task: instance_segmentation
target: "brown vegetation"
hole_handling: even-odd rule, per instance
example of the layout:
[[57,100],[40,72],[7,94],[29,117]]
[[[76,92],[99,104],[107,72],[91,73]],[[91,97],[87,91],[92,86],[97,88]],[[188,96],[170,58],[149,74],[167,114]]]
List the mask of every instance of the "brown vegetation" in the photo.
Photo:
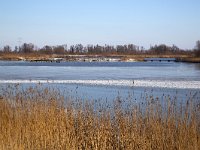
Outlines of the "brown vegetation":
[[41,60],[45,59],[52,58],[52,55],[43,54],[37,53],[26,53],[28,54],[22,53],[0,53],[0,59],[3,60],[19,61],[22,60],[30,60],[41,59]]
[[200,124],[199,116],[200,114],[199,105],[196,105],[191,99],[186,103],[181,105],[177,105],[176,101],[172,101],[169,97],[166,98],[164,106],[161,106],[160,101],[151,97],[143,104],[135,104],[130,102],[126,109],[123,108],[123,101],[118,98],[113,103],[113,107],[108,106],[99,102],[78,100],[66,99],[55,90],[45,89],[38,87],[25,90],[18,90],[18,86],[7,88],[0,98],[0,149],[10,149],[14,150],[25,149],[106,149],[165,149],[196,150],[200,148]]
[[184,57],[186,58],[182,57],[184,58],[178,58],[177,61],[185,62],[190,63],[200,63],[200,57]]
[[[132,44],[118,45],[114,46],[110,45],[90,45],[84,46],[81,44],[72,45],[68,47],[67,45],[49,46],[47,45],[41,48],[36,47],[34,44],[30,43],[29,44],[25,43],[20,46],[16,46],[14,50],[8,45],[3,47],[3,49],[0,49],[0,59],[3,60],[24,60],[22,59],[29,60],[45,60],[51,58],[60,57],[64,58],[68,60],[68,56],[75,55],[83,55],[92,56],[111,57],[115,56],[120,57],[122,61],[130,60],[131,59],[137,61],[142,61],[145,59],[143,58],[153,57],[176,58],[180,61],[186,61],[186,60],[181,58],[186,58],[188,62],[200,62],[198,58],[199,58],[200,48],[200,43],[198,40],[195,47],[195,49],[191,50],[183,50],[174,45],[172,46],[168,46],[164,44],[163,44],[152,46],[147,50],[146,50],[142,47]],[[74,59],[69,59],[69,61],[72,60]],[[193,58],[195,58],[195,61],[194,60]]]

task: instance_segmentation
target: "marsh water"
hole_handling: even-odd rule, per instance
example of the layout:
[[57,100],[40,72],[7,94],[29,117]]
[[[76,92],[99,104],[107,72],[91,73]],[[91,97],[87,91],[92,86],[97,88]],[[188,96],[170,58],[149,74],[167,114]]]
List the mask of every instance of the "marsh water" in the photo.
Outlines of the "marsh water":
[[61,90],[62,92],[70,95],[87,99],[114,99],[119,96],[125,99],[131,97],[136,100],[140,99],[144,99],[145,95],[150,95],[161,98],[165,95],[173,97],[177,97],[181,100],[185,100],[192,97],[192,98],[199,99],[200,95],[200,64],[169,62],[62,62],[58,63],[42,62],[14,61],[0,61],[0,87],[2,88],[9,84],[14,84],[19,83],[24,87],[33,86],[38,83],[41,83],[45,86],[57,88]]

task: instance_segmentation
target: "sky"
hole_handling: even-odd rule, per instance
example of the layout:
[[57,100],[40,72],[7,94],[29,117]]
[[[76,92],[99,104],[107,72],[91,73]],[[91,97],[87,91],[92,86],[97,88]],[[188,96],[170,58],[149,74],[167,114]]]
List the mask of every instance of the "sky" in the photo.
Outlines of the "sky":
[[83,45],[92,44],[98,44],[102,45],[107,44],[114,45],[131,43],[140,46],[144,46],[147,50],[151,45],[160,44],[175,45],[183,49],[190,49],[194,48],[196,40],[200,40],[200,0],[0,0],[0,48],[6,45],[17,46],[23,43],[33,43],[39,47],[46,45],[56,45],[67,44],[69,45],[82,43]]

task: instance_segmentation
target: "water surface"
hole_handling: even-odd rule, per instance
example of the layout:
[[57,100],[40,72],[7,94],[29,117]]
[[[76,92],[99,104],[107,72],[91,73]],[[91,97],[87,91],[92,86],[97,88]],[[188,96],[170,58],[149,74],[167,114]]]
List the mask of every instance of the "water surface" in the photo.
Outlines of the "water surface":
[[[141,99],[141,94],[148,93],[152,95],[161,97],[164,94],[174,96],[175,94],[181,99],[186,99],[186,95],[193,93],[199,93],[200,81],[200,64],[169,62],[63,62],[59,63],[39,62],[11,61],[0,61],[0,85],[2,86],[7,84],[11,81],[14,83],[22,83],[28,85],[36,84],[32,81],[40,82],[43,81],[47,86],[57,87],[66,91],[71,91],[71,94],[78,95],[81,97],[90,98],[108,98],[112,99],[119,95],[123,97],[128,97],[131,93],[134,98]],[[127,82],[125,85],[118,84],[124,80],[123,84]],[[54,83],[50,83],[47,81],[54,81]],[[194,84],[196,88],[192,88]],[[200,96],[196,94],[196,98]],[[117,84],[111,84],[116,82]]]

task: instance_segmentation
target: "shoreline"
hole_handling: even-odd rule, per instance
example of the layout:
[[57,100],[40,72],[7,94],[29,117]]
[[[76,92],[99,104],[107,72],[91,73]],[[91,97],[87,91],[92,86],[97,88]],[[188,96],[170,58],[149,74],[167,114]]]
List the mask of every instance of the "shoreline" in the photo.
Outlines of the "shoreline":
[[[41,54],[43,55],[35,54],[1,54],[0,56],[0,60],[3,61],[22,61],[39,62],[43,62],[41,61],[48,62],[62,62],[60,61],[69,62],[77,61],[82,62],[127,62],[135,62],[154,61],[159,61],[159,59],[157,58],[166,59],[165,61],[167,61],[167,59],[169,59],[168,61],[174,61],[170,59],[172,59],[176,62],[196,63],[200,63],[200,57],[196,57],[185,55],[54,55],[47,55]],[[147,60],[150,58],[154,59],[156,60]]]

